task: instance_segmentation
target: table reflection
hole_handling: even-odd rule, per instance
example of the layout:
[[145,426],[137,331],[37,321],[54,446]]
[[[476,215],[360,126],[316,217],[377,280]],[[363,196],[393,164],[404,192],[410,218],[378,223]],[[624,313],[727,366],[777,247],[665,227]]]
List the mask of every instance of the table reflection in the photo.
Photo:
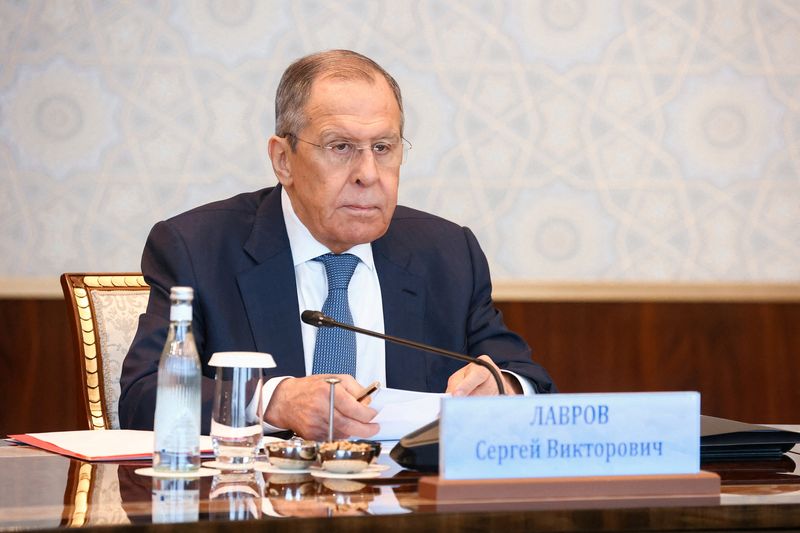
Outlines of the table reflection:
[[717,473],[721,476],[725,485],[785,484],[795,485],[800,483],[800,457],[791,453],[782,455],[778,460],[760,460],[732,462],[711,462],[703,463],[702,469]]
[[262,473],[255,471],[234,471],[221,473],[213,478],[209,496],[210,500],[209,508],[210,520],[245,520],[262,518],[261,502],[264,495],[264,479]]
[[[143,463],[86,463],[24,447],[0,447],[0,460],[3,470],[3,482],[0,486],[0,529],[10,528],[25,529],[110,525],[216,521],[281,520],[285,517],[329,517],[360,515],[397,515],[409,512],[426,512],[439,509],[432,502],[420,499],[417,492],[418,475],[411,472],[383,472],[380,478],[366,480],[320,479],[306,473],[225,472],[216,476],[190,480],[161,480],[134,474]],[[717,471],[723,477],[722,507],[733,506],[732,523],[740,516],[735,509],[739,505],[778,504],[800,505],[800,456],[792,452],[773,462],[703,463],[704,469]],[[767,505],[752,512],[763,511],[764,523],[779,522],[783,514],[770,511]],[[533,510],[536,506],[522,503],[517,506],[523,511]],[[440,510],[453,511],[447,505]],[[468,510],[473,513],[478,510],[472,506]]]
[[[262,473],[258,471],[231,471],[194,480],[169,480],[139,476],[133,471],[141,465],[126,465],[118,467],[120,500],[130,522],[141,524],[147,523],[184,522],[194,520],[229,521],[260,519],[264,517],[315,517],[405,513],[410,509],[401,505],[395,492],[396,484],[378,484],[353,480],[316,478],[307,473]],[[400,486],[414,487],[413,483],[406,483]],[[144,506],[146,500],[151,504]]]
[[153,523],[171,523],[194,522],[199,519],[200,502],[199,479],[169,478],[152,477],[151,481],[152,485],[151,497],[152,507],[151,514]]
[[264,509],[267,514],[278,517],[347,516],[369,514],[369,505],[381,491],[379,487],[348,479],[316,479],[310,475],[269,474]]

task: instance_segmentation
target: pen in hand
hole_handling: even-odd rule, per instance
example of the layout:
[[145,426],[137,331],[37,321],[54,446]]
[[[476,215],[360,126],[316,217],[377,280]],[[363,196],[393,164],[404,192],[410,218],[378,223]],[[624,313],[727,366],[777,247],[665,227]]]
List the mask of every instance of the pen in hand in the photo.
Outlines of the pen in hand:
[[375,381],[364,389],[356,396],[356,401],[360,402],[367,398],[375,392],[380,388],[380,381]]

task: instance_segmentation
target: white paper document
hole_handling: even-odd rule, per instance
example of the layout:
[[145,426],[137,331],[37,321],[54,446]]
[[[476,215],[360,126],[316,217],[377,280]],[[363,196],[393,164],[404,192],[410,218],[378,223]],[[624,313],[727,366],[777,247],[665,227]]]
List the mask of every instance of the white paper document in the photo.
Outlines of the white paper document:
[[380,424],[380,432],[371,438],[375,440],[398,440],[412,431],[438,418],[441,398],[450,395],[446,394],[428,393],[388,388],[382,388],[373,395],[370,407],[379,411],[372,422]]
[[[153,431],[123,430],[82,430],[71,431],[9,435],[15,440],[53,452],[87,461],[109,461],[151,459],[153,451]],[[211,439],[207,436],[201,436],[200,444],[203,455],[209,455],[211,451]]]

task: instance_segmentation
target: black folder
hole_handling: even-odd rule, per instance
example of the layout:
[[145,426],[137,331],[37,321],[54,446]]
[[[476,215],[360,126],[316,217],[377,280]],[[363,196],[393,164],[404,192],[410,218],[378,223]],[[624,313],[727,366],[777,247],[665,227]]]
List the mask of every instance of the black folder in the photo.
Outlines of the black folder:
[[800,442],[800,433],[761,425],[749,424],[737,421],[702,415],[701,420],[701,461],[721,461],[766,460],[779,459],[794,446]]
[[[800,433],[759,425],[749,424],[727,419],[701,415],[700,457],[702,462],[719,461],[735,461],[780,459],[784,453],[800,442]],[[405,468],[423,471],[436,471],[438,467],[438,442],[439,433],[437,420],[403,437],[391,452],[392,458]]]

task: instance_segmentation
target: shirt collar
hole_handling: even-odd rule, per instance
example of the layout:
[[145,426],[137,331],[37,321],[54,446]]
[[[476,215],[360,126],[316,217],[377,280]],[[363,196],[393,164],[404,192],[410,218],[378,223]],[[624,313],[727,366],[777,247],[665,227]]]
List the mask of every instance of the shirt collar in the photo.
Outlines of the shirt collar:
[[[296,215],[287,191],[281,186],[281,204],[286,228],[295,267],[326,253],[332,253],[330,249],[317,241]],[[371,243],[357,244],[345,252],[356,255],[370,270],[374,270],[374,264]]]

